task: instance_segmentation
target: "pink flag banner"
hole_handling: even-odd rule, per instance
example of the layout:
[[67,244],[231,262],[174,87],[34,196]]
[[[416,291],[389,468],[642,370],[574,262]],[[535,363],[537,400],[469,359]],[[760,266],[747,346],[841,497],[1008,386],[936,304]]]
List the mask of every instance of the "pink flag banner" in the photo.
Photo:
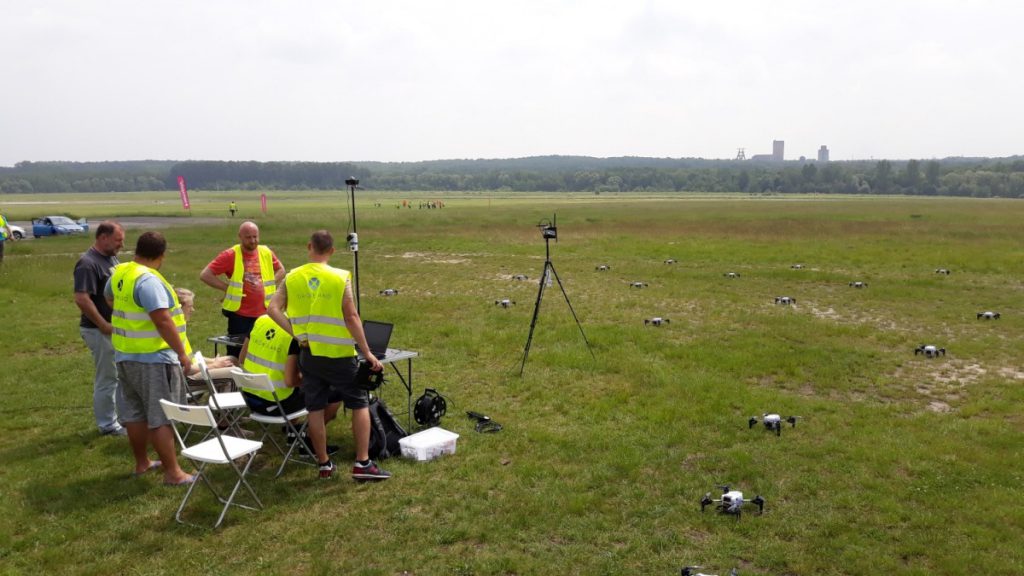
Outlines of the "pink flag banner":
[[182,176],[178,176],[177,179],[179,187],[181,199],[182,201],[183,209],[190,210],[190,205],[185,178]]
[[267,197],[265,193],[264,193],[262,194],[261,195],[261,210],[263,214],[267,214]]

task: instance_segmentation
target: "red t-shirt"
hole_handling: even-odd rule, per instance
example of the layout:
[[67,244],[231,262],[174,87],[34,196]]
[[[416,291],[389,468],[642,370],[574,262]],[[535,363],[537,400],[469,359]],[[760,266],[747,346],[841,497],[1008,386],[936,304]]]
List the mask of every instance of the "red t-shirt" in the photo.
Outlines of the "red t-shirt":
[[[243,248],[243,296],[240,308],[236,313],[241,316],[254,318],[266,313],[266,308],[264,302],[264,291],[260,269],[258,251],[246,252]],[[230,278],[234,271],[235,261],[235,252],[233,247],[220,252],[209,265],[210,270],[216,275],[224,274]],[[280,270],[282,266],[276,255],[272,253],[274,272]]]

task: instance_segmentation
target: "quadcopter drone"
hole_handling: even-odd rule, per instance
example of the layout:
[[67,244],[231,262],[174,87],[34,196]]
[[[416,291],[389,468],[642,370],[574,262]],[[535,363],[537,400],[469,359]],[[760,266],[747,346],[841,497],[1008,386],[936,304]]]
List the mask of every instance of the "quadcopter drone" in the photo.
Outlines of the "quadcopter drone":
[[803,264],[793,264],[792,266],[791,264],[791,269],[797,270],[805,268]]
[[734,272],[728,272],[723,274],[724,277],[731,278],[739,278],[741,274]]
[[503,299],[499,300],[495,300],[494,303],[495,305],[499,305],[504,308],[508,308],[516,304],[515,301],[508,299]]
[[648,283],[640,281],[635,281],[630,283],[630,287],[635,288],[641,288],[648,287]]
[[[767,414],[767,413],[762,416],[763,423],[765,428],[770,431],[775,431],[777,436],[781,436],[781,432],[783,419],[779,414]],[[798,416],[790,416],[783,421],[790,423],[791,427],[795,427]],[[756,425],[758,421],[757,417],[751,417],[748,421],[748,429],[752,429]]]
[[398,294],[398,290],[396,289],[389,288],[387,289],[381,290],[380,289],[379,294],[385,296],[393,296]]
[[937,274],[941,274],[948,275],[952,272],[948,269],[943,268],[939,268],[935,270],[936,275]]
[[854,281],[849,283],[850,288],[851,287],[858,288],[864,288],[868,287],[866,282],[858,281]]
[[603,264],[595,267],[596,272],[597,271],[606,271],[610,270],[610,266],[608,265]]
[[517,274],[512,276],[512,280],[519,281],[523,281],[528,280],[528,276],[523,274]]
[[989,320],[1000,319],[1001,316],[999,312],[986,311],[977,313],[977,319],[984,319]]
[[[687,566],[682,568],[681,576],[718,576],[711,574],[707,574],[700,572],[695,572],[692,570],[697,570],[701,568],[701,566]],[[729,576],[738,576],[738,571],[734,568],[730,571]]]
[[774,298],[775,304],[785,305],[789,305],[796,304],[796,299],[786,296],[779,296]]
[[933,345],[921,345],[914,350],[915,356],[920,354],[924,354],[927,358],[933,358],[938,357],[941,353],[942,357],[946,355],[946,348],[938,348]]
[[[700,501],[702,513],[709,504],[717,503],[714,508],[724,514],[732,514],[739,518],[742,512],[742,507],[744,503],[743,493],[736,490],[731,490],[728,485],[721,485],[717,486],[722,490],[722,497],[719,499],[712,499],[710,492],[705,494]],[[749,502],[758,506],[759,513],[763,513],[763,508],[766,501],[759,495]]]
[[670,323],[670,320],[668,318],[656,317],[652,317],[654,318],[645,319],[644,322],[645,325],[661,326],[663,323],[666,324]]
[[677,260],[669,258],[664,261],[665,264],[675,264]]

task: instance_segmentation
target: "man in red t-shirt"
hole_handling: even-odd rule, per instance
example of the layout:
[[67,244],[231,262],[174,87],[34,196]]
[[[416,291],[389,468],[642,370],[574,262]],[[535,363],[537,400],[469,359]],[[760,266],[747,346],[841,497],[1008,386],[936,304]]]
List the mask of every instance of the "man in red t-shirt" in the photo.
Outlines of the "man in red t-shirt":
[[[246,220],[238,230],[239,244],[222,251],[201,272],[200,279],[208,285],[225,293],[221,311],[228,319],[227,334],[232,335],[249,335],[257,318],[266,313],[266,305],[278,285],[283,281],[286,271],[274,253],[268,247],[259,245],[259,230],[255,223]],[[241,347],[228,347],[228,355],[238,356]]]

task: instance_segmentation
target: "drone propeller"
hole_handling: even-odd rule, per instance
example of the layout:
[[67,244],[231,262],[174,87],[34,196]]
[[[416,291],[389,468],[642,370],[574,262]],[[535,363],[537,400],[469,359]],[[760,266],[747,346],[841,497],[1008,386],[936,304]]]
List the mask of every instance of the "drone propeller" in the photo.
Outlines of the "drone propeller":
[[752,428],[757,424],[758,420],[756,417],[751,417],[748,421],[748,429]]
[[704,511],[706,506],[711,505],[713,502],[710,493],[706,493],[702,498],[700,503],[702,512]]
[[684,566],[681,571],[681,576],[697,576],[692,570],[697,570],[701,568],[701,566]]
[[790,416],[785,420],[792,425],[790,426],[795,428],[796,422],[799,417],[797,416]]
[[758,506],[759,510],[759,514],[763,512],[765,501],[760,495],[757,495],[751,502]]
[[729,485],[715,485],[720,489],[721,489],[723,494],[727,493],[731,490]]

